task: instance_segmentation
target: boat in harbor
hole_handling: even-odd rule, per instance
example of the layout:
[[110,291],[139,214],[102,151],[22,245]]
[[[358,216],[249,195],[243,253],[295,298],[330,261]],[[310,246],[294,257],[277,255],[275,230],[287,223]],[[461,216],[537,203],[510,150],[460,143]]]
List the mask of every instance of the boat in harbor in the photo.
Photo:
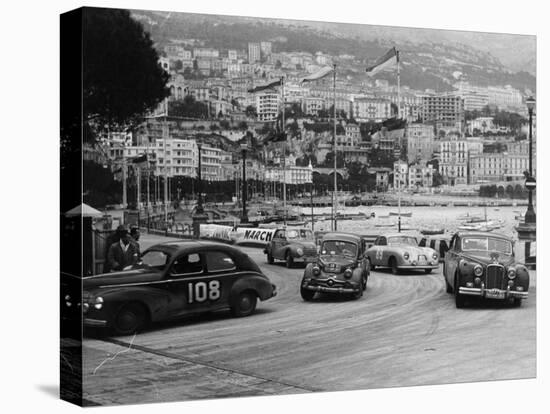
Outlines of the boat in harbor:
[[391,216],[398,216],[400,215],[402,217],[412,217],[412,213],[411,211],[407,212],[403,212],[399,213],[400,212],[394,212],[392,211],[388,214]]

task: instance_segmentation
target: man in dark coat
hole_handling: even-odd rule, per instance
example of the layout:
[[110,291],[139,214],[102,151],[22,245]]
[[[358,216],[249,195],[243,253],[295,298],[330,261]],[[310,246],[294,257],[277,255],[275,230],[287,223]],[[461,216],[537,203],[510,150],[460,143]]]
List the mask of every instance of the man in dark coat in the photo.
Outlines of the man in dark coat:
[[139,248],[132,241],[127,229],[125,228],[119,230],[120,240],[110,245],[107,257],[107,264],[110,271],[119,271],[124,269],[125,267],[133,265],[137,263],[139,259]]

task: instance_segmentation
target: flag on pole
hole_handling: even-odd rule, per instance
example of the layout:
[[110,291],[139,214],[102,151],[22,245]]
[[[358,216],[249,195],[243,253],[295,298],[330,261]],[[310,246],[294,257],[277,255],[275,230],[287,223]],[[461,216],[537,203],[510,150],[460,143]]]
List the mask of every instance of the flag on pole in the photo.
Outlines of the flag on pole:
[[254,93],[273,88],[279,86],[281,86],[282,82],[282,78],[280,79],[266,84],[260,85],[248,90],[249,93]]
[[332,73],[334,69],[330,66],[325,66],[318,71],[312,74],[301,79],[300,84],[304,84],[303,83],[315,81],[323,78]]
[[136,166],[138,167],[142,167],[146,165],[147,161],[147,154],[142,154],[132,159],[132,163]]
[[385,54],[376,60],[376,61],[373,65],[366,68],[366,71],[369,76],[372,76],[385,69],[389,67],[393,64],[398,62],[398,53],[394,46]]

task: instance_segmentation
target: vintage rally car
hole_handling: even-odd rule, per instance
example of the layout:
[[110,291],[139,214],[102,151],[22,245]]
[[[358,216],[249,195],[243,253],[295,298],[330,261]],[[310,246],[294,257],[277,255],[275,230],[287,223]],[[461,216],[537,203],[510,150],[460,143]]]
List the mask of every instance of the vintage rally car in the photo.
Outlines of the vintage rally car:
[[314,236],[311,230],[300,228],[280,228],[275,231],[272,239],[267,245],[263,252],[267,255],[267,262],[271,264],[277,259],[285,261],[288,268],[291,268],[295,262],[311,263],[315,261],[317,256],[317,248],[315,242]]
[[419,246],[416,237],[402,233],[396,233],[377,237],[374,243],[366,252],[371,270],[377,266],[384,267],[390,267],[393,274],[397,274],[402,270],[424,270],[426,274],[439,267],[439,254],[432,248]]
[[84,325],[94,327],[110,327],[118,334],[132,334],[148,323],[175,318],[186,315],[229,308],[235,316],[248,316],[254,312],[258,299],[263,301],[276,296],[276,288],[247,255],[234,247],[214,242],[190,240],[163,243],[152,246],[143,253],[138,264],[127,270],[83,278],[83,305]]
[[463,231],[455,234],[452,238],[444,262],[444,275],[447,293],[454,293],[456,308],[464,307],[467,296],[473,296],[496,299],[504,299],[511,300],[517,306],[521,305],[521,300],[528,298],[529,280],[529,274],[527,269],[524,265],[516,263],[514,253],[512,240],[506,236],[494,233],[482,232]]
[[306,266],[300,287],[301,297],[307,301],[312,300],[316,292],[339,294],[347,294],[357,299],[361,297],[366,288],[369,274],[368,262],[364,257],[364,253],[360,236],[342,233],[326,233],[321,241],[319,254],[315,263],[310,263]]

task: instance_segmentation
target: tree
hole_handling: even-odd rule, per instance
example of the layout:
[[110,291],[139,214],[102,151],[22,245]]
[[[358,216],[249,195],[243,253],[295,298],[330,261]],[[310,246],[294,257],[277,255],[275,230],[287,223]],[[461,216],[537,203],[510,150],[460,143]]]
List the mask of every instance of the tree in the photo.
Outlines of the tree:
[[[325,158],[324,165],[326,167],[334,167],[334,154],[332,151],[327,153]],[[338,151],[337,156],[337,168],[343,168],[345,164],[344,158],[342,153]]]
[[175,101],[169,102],[168,111],[170,115],[181,117],[200,118],[206,118],[208,115],[208,107],[205,103],[197,101],[193,95],[186,95],[182,101]]
[[158,55],[149,36],[140,23],[132,19],[128,10],[98,8],[91,8],[83,10],[83,27],[87,27],[83,37],[83,54],[84,58],[83,73],[83,108],[84,122],[93,120],[94,124],[113,126],[125,126],[134,123],[148,111],[157,106],[170,93],[166,87],[170,76],[158,65]]
[[254,106],[250,105],[249,105],[245,108],[245,112],[246,116],[250,117],[254,117],[254,119],[257,115],[256,109]]
[[183,65],[182,61],[178,59],[178,60],[175,61],[175,70],[178,71],[182,69],[183,69]]

